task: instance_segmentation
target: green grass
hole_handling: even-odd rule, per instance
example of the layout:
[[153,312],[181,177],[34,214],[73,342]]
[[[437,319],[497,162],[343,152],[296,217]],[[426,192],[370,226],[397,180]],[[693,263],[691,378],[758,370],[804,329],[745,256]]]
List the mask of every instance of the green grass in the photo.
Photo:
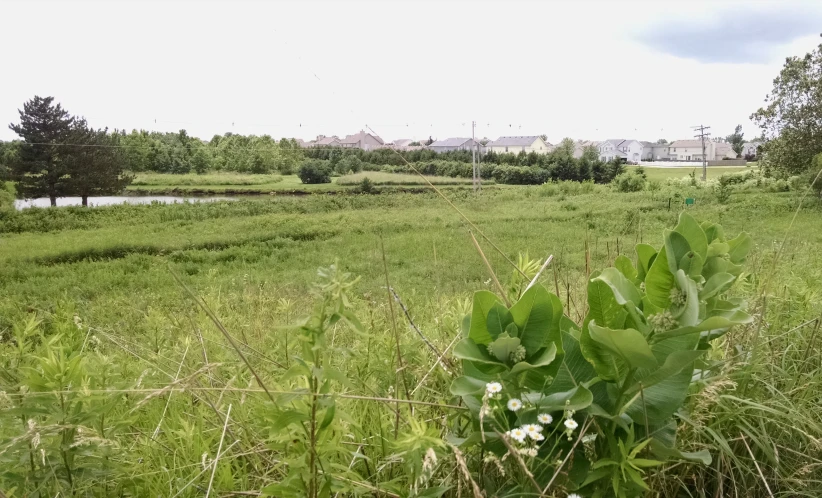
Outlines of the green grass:
[[262,194],[293,191],[300,192],[324,192],[340,190],[347,188],[334,183],[322,184],[303,184],[297,175],[256,175],[227,173],[202,175],[190,174],[181,175],[163,174],[138,174],[134,183],[127,188],[128,192],[142,195],[179,192],[196,194],[229,193]]
[[[362,172],[343,176],[336,179],[337,185],[355,185],[360,183],[365,177],[369,178],[376,185],[427,185],[426,181],[414,174],[405,174],[369,171]],[[457,178],[437,176],[425,176],[430,183],[437,185],[470,185],[473,179],[467,178]]]
[[[229,405],[233,407],[211,496],[261,489],[285,476],[277,414],[294,400],[284,396],[277,408],[258,390],[251,374],[203,312],[196,307],[173,278],[172,271],[209,305],[272,391],[292,391],[301,387],[284,368],[303,353],[294,331],[284,326],[311,313],[317,268],[335,263],[362,279],[353,290],[351,307],[367,331],[360,335],[341,325],[328,332],[329,365],[347,375],[346,393],[381,398],[404,396],[395,353],[398,346],[406,366],[401,372],[418,402],[458,404],[448,392],[451,376],[433,366],[433,358],[398,310],[396,346],[386,293],[382,245],[390,280],[420,330],[442,351],[454,340],[473,291],[495,289],[460,217],[433,193],[380,195],[279,197],[196,204],[34,210],[0,217],[3,234],[0,249],[0,390],[27,402],[0,414],[0,487],[9,495],[172,496],[193,480],[180,496],[203,496],[211,473],[202,473],[202,461],[215,458]],[[708,188],[619,194],[604,186],[556,185],[485,190],[479,197],[466,188],[449,189],[448,196],[511,260],[526,252],[533,258],[555,257],[541,283],[559,294],[570,318],[580,323],[585,313],[586,268],[599,269],[612,264],[619,253],[633,258],[634,243],[660,244],[662,230],[673,228],[684,196],[698,199],[689,212],[700,220],[718,221],[731,236],[745,229],[755,242],[738,293],[749,300],[757,321],[728,335],[712,354],[718,362],[713,380],[694,392],[681,421],[678,444],[686,450],[710,449],[715,461],[710,467],[684,463],[660,467],[650,482],[657,496],[715,496],[719,481],[730,496],[767,496],[758,471],[740,438],[743,434],[775,496],[821,496],[822,472],[819,456],[822,432],[820,343],[812,325],[791,330],[822,313],[822,207],[813,201],[798,214],[779,259],[774,259],[796,209],[796,193],[738,192],[722,205]],[[453,433],[455,410],[428,406],[403,411],[396,440],[394,403],[339,399],[350,420],[336,445],[349,452],[333,461],[336,470],[351,466],[373,487],[405,493],[412,485],[400,454],[415,430],[406,421],[422,422],[436,438]],[[61,344],[83,357],[85,377],[61,386],[81,409],[66,412],[113,446],[91,442],[76,456],[73,492],[64,474],[61,439],[48,431],[65,425],[56,395],[20,394],[18,383],[31,383],[37,372],[49,372],[48,353]],[[455,486],[446,496],[457,496],[454,458],[443,454],[430,482]],[[479,241],[504,286],[513,270],[484,240]],[[43,432],[32,464],[29,457],[27,417]],[[22,332],[31,316],[42,321],[29,336]],[[36,466],[38,480],[26,482],[18,475]],[[30,337],[30,352],[25,354],[13,337]],[[188,391],[151,393],[176,382]],[[468,463],[477,476],[480,455],[467,454]],[[101,391],[123,390],[124,394],[94,395],[97,385]],[[350,460],[358,447],[367,459]],[[292,181],[285,176],[277,188]]]
[[[694,171],[698,179],[701,179],[702,171],[702,167],[655,167],[645,166],[644,169],[646,173],[648,180],[658,180],[663,181],[672,178],[680,178],[688,176]],[[729,167],[723,166],[712,166],[707,168],[707,174],[708,178],[714,178],[726,173],[733,173],[750,170],[751,166],[733,166]],[[627,169],[633,169],[637,166],[627,166]]]

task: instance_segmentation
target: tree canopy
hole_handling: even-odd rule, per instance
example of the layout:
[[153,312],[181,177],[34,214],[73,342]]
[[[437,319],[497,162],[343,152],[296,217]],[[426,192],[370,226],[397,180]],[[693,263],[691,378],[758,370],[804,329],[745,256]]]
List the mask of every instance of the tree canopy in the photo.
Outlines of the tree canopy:
[[764,135],[768,140],[763,147],[765,166],[771,171],[782,176],[798,174],[809,170],[813,156],[822,151],[822,43],[814,51],[802,57],[789,57],[775,80],[771,93],[766,97],[765,106],[753,113],[751,118],[762,130]]
[[731,145],[732,150],[736,153],[737,157],[741,157],[741,155],[744,149],[744,134],[742,131],[742,125],[736,125],[734,132],[726,137],[726,141]]

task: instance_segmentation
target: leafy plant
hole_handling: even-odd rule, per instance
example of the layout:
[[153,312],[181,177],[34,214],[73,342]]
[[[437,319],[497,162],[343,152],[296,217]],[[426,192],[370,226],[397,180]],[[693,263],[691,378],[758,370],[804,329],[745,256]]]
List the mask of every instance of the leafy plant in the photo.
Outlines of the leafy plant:
[[[713,340],[725,334],[732,326],[749,322],[744,302],[726,295],[739,276],[752,241],[746,233],[728,240],[718,224],[701,223],[683,212],[675,229],[665,231],[660,250],[646,244],[636,245],[636,266],[626,256],[618,256],[614,266],[592,275],[587,288],[588,311],[581,328],[563,314],[559,298],[538,285],[531,288],[509,309],[487,290],[475,293],[472,313],[464,321],[464,338],[453,351],[463,362],[463,375],[453,382],[450,392],[461,397],[470,409],[470,427],[465,427],[458,442],[464,446],[480,445],[492,461],[508,460],[508,473],[519,472],[510,450],[526,456],[525,464],[533,478],[531,485],[546,486],[550,482],[596,497],[638,497],[648,489],[643,473],[668,459],[691,460],[708,464],[712,460],[708,452],[685,453],[675,449],[676,423],[673,417],[685,404],[695,367],[708,376],[713,365],[704,358]],[[497,489],[501,496],[521,492],[519,485],[504,484]]]
[[305,160],[298,170],[298,174],[303,184],[311,184],[330,183],[331,181],[330,177],[332,172],[331,168],[327,163],[327,161],[317,160]]

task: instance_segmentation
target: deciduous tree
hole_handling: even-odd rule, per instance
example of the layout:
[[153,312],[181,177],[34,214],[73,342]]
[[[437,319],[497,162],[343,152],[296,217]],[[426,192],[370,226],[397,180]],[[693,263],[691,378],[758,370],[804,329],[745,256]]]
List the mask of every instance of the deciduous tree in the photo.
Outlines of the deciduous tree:
[[732,150],[736,153],[737,157],[741,157],[741,155],[744,149],[744,134],[742,131],[742,125],[736,125],[734,132],[726,137],[726,141],[731,145]]

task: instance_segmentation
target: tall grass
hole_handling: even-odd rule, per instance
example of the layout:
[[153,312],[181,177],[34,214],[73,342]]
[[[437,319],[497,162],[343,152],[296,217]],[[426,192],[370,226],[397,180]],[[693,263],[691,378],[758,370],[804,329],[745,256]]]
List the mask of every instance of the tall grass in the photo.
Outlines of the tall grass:
[[[322,456],[344,494],[406,496],[442,485],[446,496],[470,496],[471,485],[442,439],[452,433],[460,408],[447,392],[451,378],[397,308],[395,337],[378,239],[383,238],[390,281],[415,324],[438,351],[447,351],[457,334],[473,290],[495,289],[459,218],[431,194],[396,194],[376,196],[279,198],[228,203],[45,210],[41,213],[18,213],[3,221],[4,235],[0,250],[0,392],[0,487],[8,496],[201,496],[260,491],[289,479],[288,461],[301,456],[290,443],[301,434],[283,411],[305,397],[297,375],[302,342],[293,325],[312,313],[316,268],[338,263],[362,280],[346,294],[363,331],[340,324],[326,331],[327,362],[323,365],[335,378],[335,401],[347,415],[327,441],[340,451]],[[740,290],[755,308],[755,323],[728,335],[714,353],[712,375],[695,390],[680,417],[679,445],[689,450],[709,449],[715,458],[710,467],[681,463],[663,467],[650,482],[655,496],[769,496],[765,484],[776,497],[822,495],[822,366],[819,361],[822,330],[814,320],[822,313],[822,232],[818,230],[820,206],[813,203],[799,214],[780,258],[773,262],[796,205],[790,193],[739,193],[721,205],[704,189],[688,193],[699,200],[690,212],[697,218],[720,222],[731,234],[746,229],[756,241]],[[447,194],[513,260],[519,252],[554,259],[541,281],[560,296],[569,316],[578,321],[584,316],[585,284],[590,270],[607,266],[639,242],[659,244],[661,230],[673,226],[680,207],[659,191],[619,194],[597,186],[574,188],[548,185],[487,190],[480,197],[465,189]],[[169,268],[209,306],[261,379],[255,377],[208,315],[194,304],[172,277]],[[482,484],[482,473],[494,471],[478,454],[461,455],[469,477]],[[82,358],[73,382],[55,385],[54,365],[67,365]],[[501,255],[485,252],[501,279],[511,271]],[[81,429],[81,446],[63,445],[67,425]],[[76,412],[61,412],[59,395],[83,408]],[[410,401],[397,375],[401,359]],[[429,447],[437,460],[421,469]],[[766,289],[764,279],[773,266],[776,270]]]

